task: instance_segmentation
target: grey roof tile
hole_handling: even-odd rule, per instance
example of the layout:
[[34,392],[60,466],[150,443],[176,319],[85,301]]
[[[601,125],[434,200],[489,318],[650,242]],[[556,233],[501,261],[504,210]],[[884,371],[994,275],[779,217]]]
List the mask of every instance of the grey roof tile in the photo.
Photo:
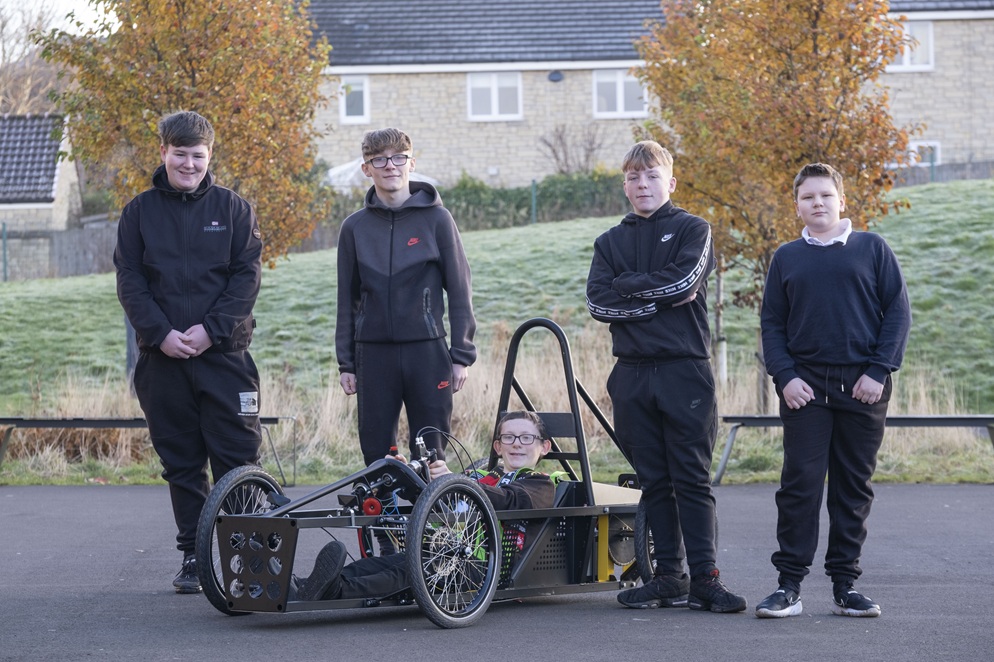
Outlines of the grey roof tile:
[[629,60],[638,58],[632,42],[646,32],[645,19],[662,20],[659,0],[556,0],[549,2],[510,0],[312,0],[310,11],[321,33],[326,35],[333,48],[330,58],[331,65],[436,64],[493,63],[539,61]]
[[0,204],[50,202],[54,200],[55,181],[58,161],[59,142],[52,138],[52,130],[63,121],[61,115],[0,115]]
[[899,1],[895,0],[890,3],[890,10],[895,13],[903,13],[927,11],[931,12],[977,10],[994,10],[994,1],[990,0],[905,0]]
[[[310,10],[320,32],[327,36],[332,46],[330,64],[334,66],[421,64],[453,64],[608,60],[630,60],[638,57],[632,42],[646,32],[645,20],[663,20],[659,0],[554,0],[542,2],[531,0],[312,0]],[[994,0],[896,0],[890,3],[892,12],[982,10],[994,9]]]

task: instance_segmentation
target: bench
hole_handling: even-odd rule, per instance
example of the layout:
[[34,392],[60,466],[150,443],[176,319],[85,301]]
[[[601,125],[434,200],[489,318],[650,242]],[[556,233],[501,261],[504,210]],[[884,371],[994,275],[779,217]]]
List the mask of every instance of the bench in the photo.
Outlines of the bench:
[[[895,415],[886,417],[886,427],[941,427],[986,428],[994,445],[994,415]],[[713,485],[719,485],[731,453],[737,433],[742,427],[782,427],[782,421],[778,415],[729,415],[721,417],[722,422],[730,425],[723,452],[713,480]]]
[[[2,464],[11,436],[16,429],[139,429],[148,428],[145,418],[44,418],[0,417],[0,464]],[[289,485],[295,485],[296,478],[297,430],[297,419],[292,416],[273,416],[271,417],[259,417],[260,425],[267,439],[281,477],[281,481],[284,486],[288,485],[279,456],[268,428],[288,420],[292,422],[293,460],[292,483]]]

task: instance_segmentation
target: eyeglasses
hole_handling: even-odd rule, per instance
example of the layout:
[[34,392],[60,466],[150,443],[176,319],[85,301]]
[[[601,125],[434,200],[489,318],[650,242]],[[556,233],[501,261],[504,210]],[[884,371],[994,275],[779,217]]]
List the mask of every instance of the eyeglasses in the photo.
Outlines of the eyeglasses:
[[404,166],[412,157],[407,154],[395,154],[389,157],[383,156],[372,157],[364,162],[375,168],[380,169],[385,168],[389,160],[394,166]]
[[502,434],[497,437],[501,443],[505,445],[512,445],[518,439],[522,445],[531,445],[537,440],[541,440],[540,435],[530,434],[523,434],[519,435],[507,434]]

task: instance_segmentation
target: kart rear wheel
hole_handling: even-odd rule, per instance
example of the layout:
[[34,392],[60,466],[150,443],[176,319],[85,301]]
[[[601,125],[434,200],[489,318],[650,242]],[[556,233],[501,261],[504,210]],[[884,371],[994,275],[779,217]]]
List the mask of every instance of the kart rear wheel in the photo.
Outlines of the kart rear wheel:
[[646,508],[644,500],[640,500],[636,510],[634,532],[635,562],[639,576],[645,584],[650,582],[654,576],[655,565],[654,546],[652,532],[648,522]]
[[197,572],[204,594],[215,608],[228,615],[243,615],[250,612],[231,611],[227,598],[222,571],[215,523],[220,515],[263,514],[275,508],[268,498],[271,493],[284,494],[282,488],[275,478],[259,467],[250,465],[236,468],[227,473],[218,481],[209,494],[202,511],[198,525],[196,544]]
[[407,528],[407,561],[412,591],[418,604],[428,619],[441,628],[458,628],[472,625],[486,612],[496,589],[500,573],[501,533],[496,515],[490,500],[476,483],[463,475],[447,474],[430,482],[415,503]]

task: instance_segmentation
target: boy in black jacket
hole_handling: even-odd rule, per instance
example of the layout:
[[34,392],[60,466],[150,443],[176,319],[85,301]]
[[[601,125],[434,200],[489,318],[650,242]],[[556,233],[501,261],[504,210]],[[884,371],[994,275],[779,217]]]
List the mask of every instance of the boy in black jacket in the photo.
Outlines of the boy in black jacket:
[[[624,189],[634,209],[620,223],[597,238],[587,284],[587,308],[595,319],[609,323],[617,362],[606,384],[612,401],[616,433],[638,475],[655,544],[655,577],[646,585],[619,593],[618,601],[631,608],[680,607],[717,612],[738,612],[747,608],[745,599],[730,592],[722,583],[716,564],[716,513],[709,475],[717,426],[714,380],[710,363],[710,334],[706,301],[706,279],[715,266],[709,223],[673,205],[669,198],[676,186],[670,153],[652,140],[633,145],[623,161]],[[686,557],[690,577],[683,568]]]
[[135,391],[147,420],[151,440],[163,466],[178,530],[177,546],[185,558],[173,585],[178,593],[196,593],[201,590],[195,567],[195,537],[199,516],[209,490],[207,467],[209,461],[215,480],[237,466],[259,463],[259,374],[248,350],[254,325],[252,310],[260,288],[262,241],[254,212],[248,203],[231,190],[216,185],[208,169],[215,134],[210,122],[195,112],[177,112],[159,122],[161,166],[152,174],[153,187],[134,198],[122,211],[114,260],[119,300],[136,332],[140,353],[134,373]]
[[[406,408],[412,452],[418,431],[428,426],[449,432],[454,394],[462,388],[477,354],[473,341],[476,325],[472,307],[470,270],[456,225],[433,186],[408,180],[415,165],[411,140],[404,132],[390,128],[367,132],[362,141],[363,172],[374,181],[365,198],[365,207],[346,218],[341,228],[338,249],[338,291],[336,349],[341,385],[346,395],[357,394],[359,442],[367,465],[385,456],[397,443],[398,423],[402,405]],[[425,440],[444,458],[444,438],[433,436]],[[444,322],[447,301],[451,335],[447,345]]]
[[870,481],[884,433],[886,414],[892,386],[890,374],[900,367],[910,330],[911,316],[905,282],[895,255],[878,234],[853,231],[851,220],[839,216],[846,209],[842,176],[829,165],[814,163],[803,167],[794,180],[795,207],[803,223],[802,238],[779,247],[771,261],[761,313],[761,327],[766,368],[776,384],[784,430],[784,458],[780,488],[777,493],[779,549],[771,558],[779,573],[779,588],[757,606],[757,617],[787,617],[801,614],[800,584],[813,560],[819,533],[819,518],[826,474],[828,478],[829,537],[825,568],[833,583],[833,612],[842,616],[879,616],[881,607],[855,590],[852,583],[861,575],[859,560],[873,495]]

